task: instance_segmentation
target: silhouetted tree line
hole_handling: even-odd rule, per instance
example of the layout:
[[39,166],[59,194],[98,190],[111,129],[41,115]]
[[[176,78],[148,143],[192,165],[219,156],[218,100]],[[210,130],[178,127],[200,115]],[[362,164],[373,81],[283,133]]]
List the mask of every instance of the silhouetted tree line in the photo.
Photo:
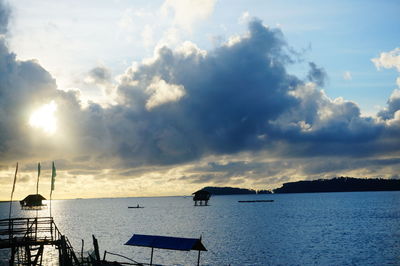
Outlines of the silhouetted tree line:
[[361,178],[343,177],[338,177],[331,179],[322,179],[310,181],[301,181],[285,183],[279,188],[273,190],[274,193],[301,193],[324,192],[341,192],[364,191],[396,191],[400,190],[400,179],[382,179],[378,178],[374,179]]
[[256,191],[252,189],[237,188],[229,187],[205,187],[201,190],[205,190],[209,192],[210,194],[215,195],[225,195],[244,194],[256,194]]

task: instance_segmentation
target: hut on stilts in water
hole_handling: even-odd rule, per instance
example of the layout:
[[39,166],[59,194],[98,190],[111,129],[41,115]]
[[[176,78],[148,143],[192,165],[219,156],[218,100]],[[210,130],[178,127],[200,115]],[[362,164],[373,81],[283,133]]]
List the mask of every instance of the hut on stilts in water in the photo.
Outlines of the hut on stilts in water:
[[[200,190],[193,193],[194,197],[193,196],[193,201],[195,201],[195,206],[204,206],[208,206],[208,202],[211,196],[210,192],[209,192],[205,190]],[[203,204],[204,202],[204,205]]]
[[47,199],[42,196],[43,195],[37,194],[32,194],[30,195],[29,195],[22,200],[20,201],[21,209],[24,210],[39,210],[46,206],[42,201]]

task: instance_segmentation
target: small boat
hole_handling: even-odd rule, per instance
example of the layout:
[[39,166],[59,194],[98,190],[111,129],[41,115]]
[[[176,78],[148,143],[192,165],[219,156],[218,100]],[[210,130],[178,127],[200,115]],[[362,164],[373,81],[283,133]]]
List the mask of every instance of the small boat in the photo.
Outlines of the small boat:
[[128,208],[135,208],[136,209],[143,208],[145,207],[141,206],[137,205],[138,206],[128,206]]
[[247,203],[262,202],[274,202],[274,200],[248,200],[246,201],[237,201],[240,203]]

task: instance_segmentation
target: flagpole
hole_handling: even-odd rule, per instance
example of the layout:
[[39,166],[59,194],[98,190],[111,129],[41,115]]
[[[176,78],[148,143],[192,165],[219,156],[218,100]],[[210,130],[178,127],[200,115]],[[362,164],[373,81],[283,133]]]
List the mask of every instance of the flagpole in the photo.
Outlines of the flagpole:
[[52,192],[51,190],[50,195],[50,217],[52,217],[51,208]]
[[40,173],[41,169],[40,163],[38,163],[38,172],[37,181],[37,185],[36,194],[38,194],[39,182]]
[[52,168],[51,183],[50,200],[50,217],[52,217],[51,208],[52,197],[52,193],[55,187],[54,185],[55,181],[56,174],[56,170],[55,165],[53,160],[52,164]]
[[[40,163],[39,161],[38,166],[38,171],[37,182],[36,197],[38,197],[39,180],[41,168]],[[38,216],[38,208],[36,208],[36,219]]]
[[9,220],[11,219],[12,205],[13,194],[15,189],[16,180],[18,168],[18,163],[17,161],[16,167],[14,179],[13,184],[10,200],[9,215]]

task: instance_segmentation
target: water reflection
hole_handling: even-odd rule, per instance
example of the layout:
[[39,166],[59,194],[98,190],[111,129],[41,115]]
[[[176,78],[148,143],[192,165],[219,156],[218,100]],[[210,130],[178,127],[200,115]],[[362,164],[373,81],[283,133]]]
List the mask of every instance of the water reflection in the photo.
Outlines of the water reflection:
[[[195,238],[202,236],[202,241],[209,252],[202,252],[202,265],[312,265],[367,265],[398,264],[400,245],[399,239],[400,231],[400,192],[364,192],[358,193],[276,194],[266,195],[217,196],[211,198],[209,207],[194,207],[192,199],[181,197],[56,200],[52,201],[52,211],[55,221],[61,232],[67,236],[76,250],[81,250],[81,239],[84,239],[85,250],[92,248],[92,233],[99,241],[101,255],[104,250],[121,254],[142,262],[148,262],[150,258],[150,249],[123,245],[134,233]],[[162,264],[196,265],[197,252],[182,252],[163,250],[157,250],[154,254],[154,262]],[[13,217],[35,217],[35,211],[22,212],[14,202]],[[240,204],[237,200],[251,200],[274,199],[273,203]],[[0,213],[2,218],[8,218],[8,204],[0,203]],[[49,209],[39,211],[39,215],[49,216]],[[146,207],[142,209],[129,209],[128,206],[138,205]]]

